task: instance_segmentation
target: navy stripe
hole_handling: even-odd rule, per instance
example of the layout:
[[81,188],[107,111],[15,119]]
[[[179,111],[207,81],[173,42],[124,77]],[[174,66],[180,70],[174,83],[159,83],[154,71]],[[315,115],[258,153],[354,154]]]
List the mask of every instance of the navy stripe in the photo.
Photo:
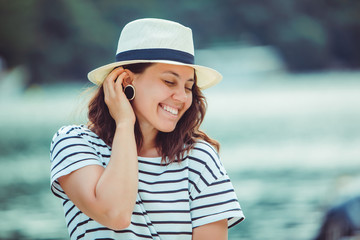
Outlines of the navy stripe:
[[148,175],[159,176],[163,174],[170,173],[176,173],[181,172],[188,169],[187,165],[186,167],[185,167],[181,169],[169,170],[159,173],[147,172],[148,171],[139,170],[139,173],[146,174]]
[[[198,193],[200,193],[201,192],[197,185],[192,181],[189,179],[189,183],[193,186]],[[192,196],[190,196],[191,200],[193,200]]]
[[227,193],[234,192],[233,188],[232,190],[231,188],[230,190],[219,192],[214,193],[200,196],[197,197],[196,200],[203,198],[211,197],[214,196],[221,195]]
[[82,222],[79,222],[73,229],[70,234],[70,237],[72,237],[72,236],[78,227],[82,226],[82,225],[86,224],[91,221],[94,221],[90,218],[88,218],[88,219]]
[[142,192],[154,194],[161,194],[176,193],[185,191],[189,191],[188,190],[187,188],[183,188],[183,189],[172,190],[168,191],[159,191],[157,192],[145,190],[139,189],[138,191],[139,193]]
[[52,190],[56,190],[56,191],[65,195],[66,195],[65,192],[58,188],[59,186],[61,188],[60,184],[56,181],[55,180],[56,184],[57,185],[53,184],[52,186]]
[[85,236],[86,233],[88,233],[100,231],[105,231],[109,230],[117,233],[130,233],[134,234],[134,235],[142,238],[153,239],[152,237],[146,235],[135,233],[134,231],[128,230],[117,230],[117,231],[109,229],[110,228],[103,227],[101,228],[89,229],[83,234],[78,236],[77,239],[79,239]]
[[75,205],[73,205],[65,214],[65,218],[75,207]]
[[150,182],[139,179],[138,181],[143,183],[146,184],[150,185],[163,184],[173,183],[177,183],[185,181],[186,181],[189,179],[186,177],[181,179],[175,180],[159,181],[154,182]]
[[138,223],[134,223],[136,222],[131,221],[131,224],[138,226],[145,227],[153,226],[154,225],[150,222],[146,222],[146,224]]
[[65,137],[56,142],[54,146],[53,146],[51,151],[50,152],[52,157],[53,152],[58,144],[63,141],[69,139],[77,138],[78,139],[82,139],[81,137],[77,136],[68,136],[70,137]]
[[[230,228],[241,222],[246,218],[242,217],[240,219],[236,221],[232,224],[227,227]],[[232,218],[227,219],[230,220],[234,218]]]
[[205,186],[210,186],[210,185],[206,180],[201,174],[201,173],[195,170],[190,168],[189,171],[194,173],[198,175],[202,181],[207,185]]
[[227,201],[221,202],[220,202],[212,204],[204,205],[197,207],[191,209],[192,211],[200,209],[212,207],[221,205],[233,202],[237,202],[237,199],[232,199]]
[[185,202],[189,202],[189,199],[180,199],[178,200],[142,200],[143,203],[172,203]]
[[150,165],[159,166],[165,166],[165,165],[161,163],[157,163],[149,162],[138,159],[138,162],[142,164]]
[[187,64],[194,64],[194,57],[193,55],[186,52],[181,51],[172,49],[160,48],[154,48],[152,49],[140,49],[132,50],[121,52],[116,55],[116,61],[140,60],[167,60],[179,62]]
[[[217,180],[218,179],[210,168],[206,163],[206,162],[194,157],[190,156],[187,157],[192,160],[200,163],[204,165],[205,165],[205,167],[208,171],[208,173],[209,171],[215,180]],[[220,168],[219,170],[218,168],[219,172],[221,172]]]
[[97,154],[104,158],[109,158],[112,156],[108,154],[103,154],[99,152],[97,152]]
[[102,144],[93,142],[94,141],[87,141],[90,143],[99,147],[110,149],[111,148],[107,145]]
[[76,155],[81,154],[85,154],[94,155],[95,157],[94,159],[95,161],[98,156],[95,153],[91,152],[76,152],[71,154],[70,154],[66,156],[61,160],[54,166],[53,167],[51,170],[52,171],[59,165],[68,158],[73,156]]
[[207,151],[203,149],[197,148],[195,147],[194,149],[201,151],[207,154],[212,159],[215,164],[217,168],[223,176],[224,175],[225,175],[221,170],[217,162],[212,155],[213,154],[211,154]]
[[[239,208],[235,208],[233,209],[229,209],[225,211],[218,212],[213,214],[202,216],[196,218],[192,218],[192,222],[193,221],[204,218],[211,216],[216,216],[214,215],[222,214],[227,212],[238,211],[243,211]],[[239,222],[240,221],[236,222],[239,223]],[[244,219],[243,217],[242,220]]]
[[213,146],[214,145],[209,144],[208,142],[200,141],[197,143],[202,144],[209,147],[215,154],[218,158],[220,158],[218,154],[218,153]]
[[78,215],[82,214],[81,210],[80,212],[79,210],[72,218],[68,223],[67,225],[68,229],[71,223]]
[[[74,130],[81,130],[85,132],[87,132],[87,133],[82,133],[80,134],[85,135],[89,136],[93,135],[92,137],[99,139],[100,139],[99,137],[90,130],[88,129],[83,125],[78,125],[80,126],[74,126],[69,129],[66,133],[67,134],[68,134]],[[89,133],[92,135],[86,134],[88,133]],[[63,130],[62,128],[61,130]]]
[[[76,135],[81,136],[88,136],[96,139],[100,139],[100,137],[95,134],[95,133],[81,125],[82,126],[76,127],[78,126],[70,128],[65,134],[67,135],[71,133],[72,131],[77,130],[81,130],[84,131]],[[62,130],[58,131],[58,135],[59,137],[59,132],[61,131],[64,129],[60,129]]]
[[[147,212],[135,212],[134,210],[133,215],[141,216],[145,216],[143,217],[148,216]],[[148,226],[152,226],[154,225],[150,222],[147,222]]]
[[175,200],[143,200],[139,202],[136,202],[137,205],[141,205],[143,203],[169,203],[184,202],[189,202],[189,200],[187,199],[179,199]]
[[230,182],[230,180],[228,177],[227,179],[217,182],[212,183],[211,185],[213,186],[224,183],[229,182]]
[[63,206],[65,206],[69,201],[72,205],[72,201],[71,203],[70,200],[66,199],[63,201]]
[[192,232],[157,232],[161,235],[192,235]]
[[[139,216],[147,216],[146,211],[145,213],[141,212],[135,212],[135,211],[131,214]],[[152,225],[150,222],[149,225]],[[138,204],[137,202],[136,204]]]
[[191,221],[152,221],[153,223],[158,224],[191,224]]
[[[59,154],[64,150],[71,147],[82,146],[84,146],[88,148],[90,146],[85,144],[80,144],[76,143],[76,144],[67,145],[59,150],[53,158],[54,159],[56,159]],[[96,150],[93,148],[92,148],[92,149]]]
[[64,200],[68,200],[66,199],[60,195],[56,192],[55,192],[53,188],[51,188],[52,193],[57,197]]
[[68,134],[72,131],[78,129],[82,129],[82,127],[81,126],[77,126],[75,127],[69,128],[71,129],[67,131],[66,134]]
[[143,227],[147,228],[148,226],[146,222],[146,224],[142,223],[136,223],[132,221],[131,220],[131,224],[135,226]]
[[96,134],[95,136],[91,131],[90,134],[86,133],[81,133],[77,135],[80,136],[87,136],[92,138],[101,140],[100,137],[99,138]]
[[147,210],[147,213],[156,214],[171,213],[173,214],[178,213],[190,213],[190,210]]
[[[139,159],[138,158],[138,162],[142,164],[149,165],[164,167],[166,167],[172,163],[166,163],[160,162],[162,163],[157,163],[146,161]],[[185,157],[184,159],[180,160],[182,161],[186,159]]]

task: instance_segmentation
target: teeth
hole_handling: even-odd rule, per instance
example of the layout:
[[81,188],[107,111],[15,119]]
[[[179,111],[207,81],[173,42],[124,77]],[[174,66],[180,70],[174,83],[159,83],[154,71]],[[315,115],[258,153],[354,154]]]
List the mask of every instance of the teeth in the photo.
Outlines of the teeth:
[[169,112],[173,114],[173,115],[177,115],[178,113],[178,109],[170,107],[171,106],[166,105],[162,105],[162,107],[164,110]]

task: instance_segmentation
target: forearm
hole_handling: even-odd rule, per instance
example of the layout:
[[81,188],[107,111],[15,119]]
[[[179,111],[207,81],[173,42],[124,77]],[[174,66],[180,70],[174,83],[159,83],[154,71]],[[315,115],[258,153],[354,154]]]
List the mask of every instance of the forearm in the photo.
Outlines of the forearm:
[[95,189],[96,200],[103,206],[105,206],[105,214],[109,215],[110,219],[112,218],[116,219],[119,217],[130,217],[136,202],[136,199],[138,187],[138,172],[137,151],[134,133],[134,127],[127,124],[117,126],[112,145],[112,152],[109,163],[105,169],[98,182]]
[[215,222],[214,222],[200,226],[194,229],[193,230],[192,240],[227,240],[228,238],[228,226],[227,219],[226,219]]

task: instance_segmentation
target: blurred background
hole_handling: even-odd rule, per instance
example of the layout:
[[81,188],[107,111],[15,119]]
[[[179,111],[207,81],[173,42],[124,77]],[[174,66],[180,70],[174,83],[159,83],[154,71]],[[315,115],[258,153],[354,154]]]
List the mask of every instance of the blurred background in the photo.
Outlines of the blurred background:
[[217,69],[225,78],[218,86],[204,91],[209,103],[208,113],[202,128],[222,143],[221,158],[228,171],[247,219],[230,230],[228,239],[356,239],[360,223],[359,189],[360,177],[360,2],[356,0],[261,0],[257,1],[243,0],[162,0],[102,1],[86,0],[0,0],[0,239],[68,239],[61,202],[51,194],[49,183],[49,147],[52,136],[62,125],[86,123],[86,104],[91,93],[86,73],[95,68],[114,61],[118,37],[123,26],[129,21],[144,17],[156,17],[177,21],[193,29],[196,52],[196,62]]

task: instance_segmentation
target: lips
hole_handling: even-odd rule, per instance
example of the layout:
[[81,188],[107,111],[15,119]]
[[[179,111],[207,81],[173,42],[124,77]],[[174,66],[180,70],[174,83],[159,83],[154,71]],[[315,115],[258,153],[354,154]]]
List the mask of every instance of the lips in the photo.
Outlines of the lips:
[[170,113],[175,116],[177,116],[179,111],[179,109],[177,108],[172,107],[168,105],[162,104],[160,104],[161,108],[166,111]]

